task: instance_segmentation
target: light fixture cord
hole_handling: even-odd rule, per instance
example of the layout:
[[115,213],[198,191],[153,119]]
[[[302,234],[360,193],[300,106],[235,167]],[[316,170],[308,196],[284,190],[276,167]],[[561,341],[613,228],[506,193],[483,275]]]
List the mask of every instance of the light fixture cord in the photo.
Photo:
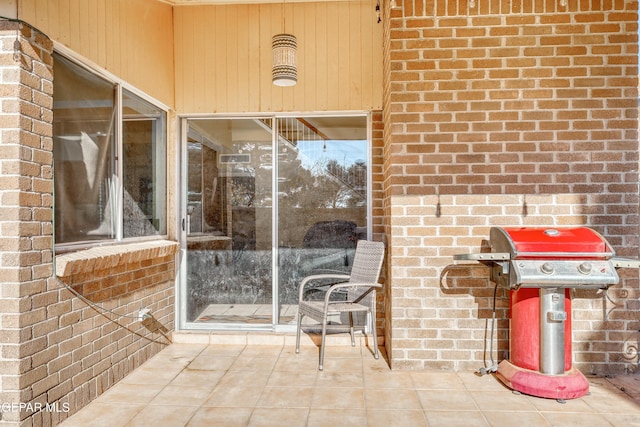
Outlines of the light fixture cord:
[[286,23],[285,10],[285,6],[286,0],[283,0],[282,7],[282,25],[283,33],[287,33],[286,30]]

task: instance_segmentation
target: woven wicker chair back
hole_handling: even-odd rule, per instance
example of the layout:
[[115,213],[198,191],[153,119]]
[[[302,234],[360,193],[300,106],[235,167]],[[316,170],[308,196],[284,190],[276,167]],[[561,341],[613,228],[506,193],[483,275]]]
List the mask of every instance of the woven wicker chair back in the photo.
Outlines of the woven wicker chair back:
[[[364,240],[360,240],[357,245],[349,282],[356,283],[377,283],[379,278],[384,257],[384,243]],[[356,298],[360,295],[349,289],[349,299]],[[362,292],[366,290],[361,288],[355,292]]]

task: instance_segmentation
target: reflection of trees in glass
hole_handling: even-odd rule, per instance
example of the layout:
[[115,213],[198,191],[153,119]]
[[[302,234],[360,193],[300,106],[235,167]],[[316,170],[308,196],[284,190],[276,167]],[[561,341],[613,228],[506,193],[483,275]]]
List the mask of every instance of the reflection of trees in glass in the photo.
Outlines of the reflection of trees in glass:
[[271,196],[270,176],[272,167],[271,142],[257,142],[246,142],[242,143],[236,148],[239,154],[249,154],[251,159],[249,164],[235,164],[231,170],[232,181],[231,202],[232,206],[243,207],[261,207],[270,206]]
[[366,200],[366,163],[363,161],[357,161],[347,167],[342,166],[335,160],[329,160],[326,166],[327,175],[328,180],[338,182],[336,194],[334,198],[334,202],[331,207],[351,207],[360,206],[364,204]]
[[281,205],[294,208],[324,209],[329,208],[347,208],[365,205],[366,199],[366,163],[362,161],[357,161],[345,167],[339,164],[335,159],[325,160],[321,159],[316,161],[311,167],[305,167],[300,158],[296,157],[281,163],[280,172],[281,182],[279,186]]
[[254,172],[249,176],[234,177],[232,181],[232,206],[247,207],[253,207],[256,195],[255,188],[255,183]]

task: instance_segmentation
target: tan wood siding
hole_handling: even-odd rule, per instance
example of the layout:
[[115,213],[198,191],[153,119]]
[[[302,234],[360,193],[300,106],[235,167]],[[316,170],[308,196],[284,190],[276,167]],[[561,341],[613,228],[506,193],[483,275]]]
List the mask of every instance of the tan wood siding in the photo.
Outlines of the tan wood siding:
[[[368,0],[346,2],[181,6],[175,8],[176,58],[176,99],[178,111],[182,113],[299,111],[368,110],[382,108],[382,26],[376,22],[375,2]],[[271,40],[273,35],[284,31],[294,34],[298,40],[298,85],[287,88],[276,87],[271,82]]]
[[[376,22],[374,0],[262,4],[171,6],[162,2],[143,0],[19,0],[19,18],[33,25],[58,42],[182,113],[301,111],[372,110],[382,109],[382,26]],[[284,31],[293,33],[298,39],[299,82],[294,88],[279,88],[271,84],[271,39],[273,35]]]
[[53,40],[58,42],[169,106],[174,106],[173,15],[173,8],[169,5],[158,1],[138,0],[20,0],[18,6],[18,15],[20,19],[34,26],[49,36]]

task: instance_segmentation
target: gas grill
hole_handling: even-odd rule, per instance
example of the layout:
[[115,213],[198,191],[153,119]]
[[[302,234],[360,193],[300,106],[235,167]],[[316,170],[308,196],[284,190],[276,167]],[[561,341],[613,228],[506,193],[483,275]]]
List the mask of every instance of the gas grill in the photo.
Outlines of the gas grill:
[[481,253],[456,255],[455,260],[472,260],[492,263],[491,280],[497,284],[515,290],[521,288],[569,288],[573,287],[588,288],[607,288],[620,282],[615,267],[624,260],[614,258],[615,252],[604,238],[598,233],[588,228],[554,229],[525,228],[509,229],[495,227],[490,230],[491,253]]
[[490,252],[455,255],[454,260],[478,261],[491,267],[490,277],[495,284],[511,290],[510,299],[509,360],[503,360],[496,368],[497,377],[510,388],[531,395],[561,400],[580,397],[588,393],[588,381],[578,370],[572,367],[571,342],[571,288],[582,289],[605,289],[619,283],[618,268],[640,268],[640,260],[616,257],[613,249],[600,234],[586,227],[568,228],[505,228],[495,227],[490,230]]

